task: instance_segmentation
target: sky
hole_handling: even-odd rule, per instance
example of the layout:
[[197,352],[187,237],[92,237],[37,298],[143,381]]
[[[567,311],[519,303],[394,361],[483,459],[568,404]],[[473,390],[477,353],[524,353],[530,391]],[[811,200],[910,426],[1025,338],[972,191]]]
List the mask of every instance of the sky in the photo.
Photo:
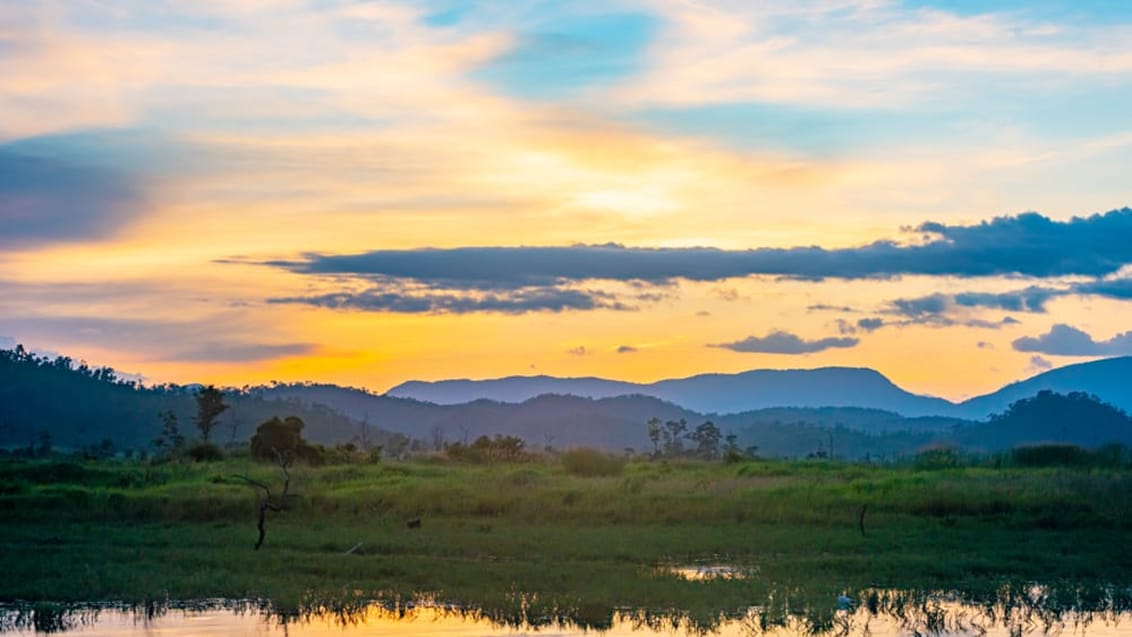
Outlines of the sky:
[[157,383],[329,382],[383,391],[405,380],[544,374],[644,381],[760,368],[871,367],[911,391],[960,400],[1054,367],[1132,352],[1132,14],[1132,3],[1121,1],[995,1],[799,0],[794,2],[615,0],[565,2],[362,2],[330,0],[11,0],[0,6],[0,346],[64,354]]

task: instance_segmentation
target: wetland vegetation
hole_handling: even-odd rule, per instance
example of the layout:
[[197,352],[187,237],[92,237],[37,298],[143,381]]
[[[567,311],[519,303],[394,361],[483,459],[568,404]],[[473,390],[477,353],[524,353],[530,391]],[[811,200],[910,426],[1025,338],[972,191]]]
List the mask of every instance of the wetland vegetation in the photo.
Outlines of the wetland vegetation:
[[[625,609],[671,613],[706,624],[747,610],[754,603],[823,621],[843,592],[862,605],[878,591],[946,591],[982,605],[1041,586],[1055,597],[1126,607],[1132,559],[1124,548],[1132,534],[1132,476],[1125,468],[1077,462],[1045,467],[1023,466],[1010,456],[969,461],[940,452],[903,465],[786,461],[620,460],[589,451],[571,455],[529,454],[512,461],[467,462],[439,456],[408,462],[355,461],[290,467],[292,484],[285,510],[269,517],[263,549],[253,551],[260,494],[246,479],[281,488],[280,467],[242,455],[215,462],[163,462],[9,458],[0,465],[0,558],[7,575],[0,579],[0,601],[28,603],[107,601],[141,605],[180,600],[214,598],[264,600],[283,614],[359,608],[374,600],[432,600],[527,622],[542,617],[601,627]],[[721,564],[743,569],[749,576],[688,581],[670,566]]]

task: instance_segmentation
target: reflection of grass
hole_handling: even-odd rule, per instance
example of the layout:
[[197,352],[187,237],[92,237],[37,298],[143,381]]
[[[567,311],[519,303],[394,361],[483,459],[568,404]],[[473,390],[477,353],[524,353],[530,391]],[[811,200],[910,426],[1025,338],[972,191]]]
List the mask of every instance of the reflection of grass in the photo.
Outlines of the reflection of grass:
[[[741,608],[777,589],[828,601],[840,591],[877,586],[897,588],[993,587],[1006,577],[1044,581],[1091,578],[1128,585],[1132,557],[1128,550],[1132,478],[1122,473],[1097,471],[956,469],[929,471],[820,463],[630,463],[619,476],[578,477],[553,464],[474,466],[414,463],[296,469],[291,510],[268,518],[266,545],[253,553],[258,493],[225,476],[243,472],[266,482],[278,479],[272,466],[230,461],[218,464],[157,466],[30,463],[0,465],[0,565],[0,600],[141,600],[154,598],[259,597],[296,605],[315,599],[427,594],[496,607],[524,591],[531,605],[698,609]],[[757,577],[690,583],[652,567],[661,563],[695,563],[707,561],[757,567]],[[865,536],[858,531],[858,514],[867,505]],[[421,516],[422,529],[406,529],[404,520]]]

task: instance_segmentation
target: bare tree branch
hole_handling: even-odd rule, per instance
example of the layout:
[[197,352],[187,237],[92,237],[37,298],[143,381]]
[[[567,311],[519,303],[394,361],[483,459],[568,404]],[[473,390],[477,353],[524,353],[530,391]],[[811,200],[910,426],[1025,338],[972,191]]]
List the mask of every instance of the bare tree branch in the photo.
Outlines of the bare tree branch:
[[293,459],[292,454],[283,453],[276,449],[275,453],[278,465],[284,474],[284,482],[282,491],[278,499],[274,498],[268,485],[245,475],[239,474],[233,474],[234,478],[240,479],[250,486],[264,490],[264,496],[260,501],[257,524],[258,538],[253,550],[258,550],[262,545],[265,539],[265,520],[267,511],[280,512],[286,509],[291,479],[289,467]]

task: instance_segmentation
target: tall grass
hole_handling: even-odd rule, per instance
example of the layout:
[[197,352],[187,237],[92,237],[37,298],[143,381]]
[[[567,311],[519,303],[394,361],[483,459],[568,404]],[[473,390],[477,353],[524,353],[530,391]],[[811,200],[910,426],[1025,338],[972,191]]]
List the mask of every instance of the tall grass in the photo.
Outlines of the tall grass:
[[619,475],[624,471],[625,460],[594,448],[580,447],[567,450],[561,454],[560,461],[565,471],[570,475],[586,477],[613,476]]
[[[731,465],[686,461],[663,463],[625,461],[593,450],[579,449],[563,453],[560,463],[478,465],[416,462],[293,468],[289,515],[300,517],[413,517],[504,518],[526,522],[652,524],[761,522],[854,526],[859,508],[866,505],[871,513],[911,519],[960,518],[985,519],[1022,526],[1032,524],[1125,528],[1132,512],[1132,474],[1124,471],[1059,467],[999,470],[977,467],[924,470],[831,463],[751,462]],[[30,461],[0,465],[0,510],[8,521],[26,520],[151,521],[204,522],[245,520],[263,494],[240,476],[281,489],[283,476],[274,466],[243,461],[158,465]]]
[[[1132,474],[1122,470],[1090,468],[889,467],[821,462],[750,462],[731,465],[690,461],[622,463],[615,472],[592,469],[607,460],[582,452],[580,465],[552,461],[494,464],[415,462],[294,467],[287,511],[267,517],[267,541],[259,552],[252,551],[260,493],[238,475],[281,488],[280,469],[248,460],[158,465],[39,461],[0,464],[0,561],[6,569],[0,584],[0,599],[80,599],[213,596],[299,599],[308,591],[361,590],[506,597],[517,589],[565,596],[584,588],[593,600],[629,588],[644,605],[674,604],[689,593],[679,583],[657,583],[641,571],[655,564],[722,560],[758,566],[761,585],[790,582],[821,590],[852,585],[928,585],[1007,576],[1024,578],[1095,577],[1132,584],[1132,555],[1123,549],[1132,537]],[[749,582],[725,593],[740,598]],[[407,528],[408,519],[421,519],[420,529]]]

